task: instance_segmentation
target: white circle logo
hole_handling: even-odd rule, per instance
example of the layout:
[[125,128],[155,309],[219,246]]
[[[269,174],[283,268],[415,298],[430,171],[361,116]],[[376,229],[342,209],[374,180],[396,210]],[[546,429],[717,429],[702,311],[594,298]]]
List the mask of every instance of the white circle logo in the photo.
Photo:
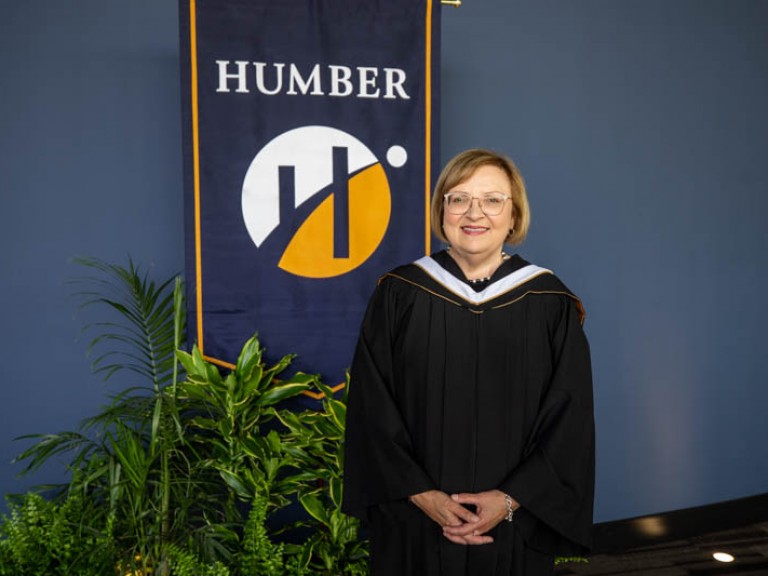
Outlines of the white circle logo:
[[[245,226],[256,247],[260,247],[278,230],[287,226],[292,227],[279,236],[287,238],[278,267],[296,275],[317,278],[331,277],[346,273],[360,265],[373,254],[383,238],[388,226],[391,210],[390,189],[384,168],[376,157],[362,142],[341,130],[324,126],[305,126],[283,133],[266,144],[253,159],[245,175],[242,190],[242,210]],[[407,152],[399,146],[392,146],[387,153],[387,160],[394,167],[402,166],[407,160]]]

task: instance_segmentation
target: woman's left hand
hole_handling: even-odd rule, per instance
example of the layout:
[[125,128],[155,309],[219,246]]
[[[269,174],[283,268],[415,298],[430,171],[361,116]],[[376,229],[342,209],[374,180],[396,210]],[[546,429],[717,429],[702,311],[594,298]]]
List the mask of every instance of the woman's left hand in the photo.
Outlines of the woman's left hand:
[[[479,520],[472,523],[465,523],[458,526],[447,526],[443,528],[443,535],[453,542],[460,544],[474,544],[487,543],[490,537],[485,535],[508,515],[504,493],[498,490],[485,491],[487,492],[454,494],[450,496],[454,501],[463,505],[469,504],[475,506],[475,512]],[[520,506],[513,498],[512,503],[513,510]]]

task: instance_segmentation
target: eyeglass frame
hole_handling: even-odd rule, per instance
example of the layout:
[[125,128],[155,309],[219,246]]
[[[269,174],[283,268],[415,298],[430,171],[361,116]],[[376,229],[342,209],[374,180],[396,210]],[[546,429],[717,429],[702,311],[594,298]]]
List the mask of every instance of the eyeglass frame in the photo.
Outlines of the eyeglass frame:
[[[507,200],[513,200],[512,196],[505,195],[500,192],[489,193],[481,197],[468,194],[467,192],[454,191],[443,194],[443,209],[450,214],[457,216],[467,214],[471,209],[473,204],[473,200],[478,200],[478,204],[482,213],[487,216],[497,216],[502,213]],[[469,203],[465,211],[458,213],[450,211],[446,202],[446,201],[451,195],[460,196],[465,196],[469,198]],[[498,213],[494,214],[488,214],[483,208],[482,200],[491,197],[504,199]]]

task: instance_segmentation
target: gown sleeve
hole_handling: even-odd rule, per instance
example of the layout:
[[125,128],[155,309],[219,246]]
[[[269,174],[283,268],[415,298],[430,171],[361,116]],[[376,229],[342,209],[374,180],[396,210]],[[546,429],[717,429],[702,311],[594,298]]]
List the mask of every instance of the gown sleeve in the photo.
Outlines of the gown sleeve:
[[522,507],[515,513],[514,522],[530,546],[553,555],[571,556],[585,554],[591,548],[595,455],[592,381],[589,347],[581,325],[576,303],[567,298],[555,323],[552,335],[552,379],[544,396],[530,436],[527,440],[522,461],[502,483],[499,489],[509,494],[519,502]]
[[342,508],[344,512],[364,518],[369,507],[388,502],[405,499],[409,496],[434,488],[434,483],[418,462],[414,460],[411,439],[393,394],[393,374],[392,349],[397,319],[398,297],[391,288],[391,282],[385,278],[377,288],[370,301],[362,325],[350,373],[350,377],[345,440],[344,491]]

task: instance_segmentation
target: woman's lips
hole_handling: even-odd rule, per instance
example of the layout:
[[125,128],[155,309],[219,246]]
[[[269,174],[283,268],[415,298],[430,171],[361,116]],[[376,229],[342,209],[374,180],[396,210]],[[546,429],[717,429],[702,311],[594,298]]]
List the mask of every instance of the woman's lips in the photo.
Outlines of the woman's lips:
[[486,232],[488,229],[487,227],[471,226],[462,226],[461,229],[465,234],[472,235],[478,235]]

